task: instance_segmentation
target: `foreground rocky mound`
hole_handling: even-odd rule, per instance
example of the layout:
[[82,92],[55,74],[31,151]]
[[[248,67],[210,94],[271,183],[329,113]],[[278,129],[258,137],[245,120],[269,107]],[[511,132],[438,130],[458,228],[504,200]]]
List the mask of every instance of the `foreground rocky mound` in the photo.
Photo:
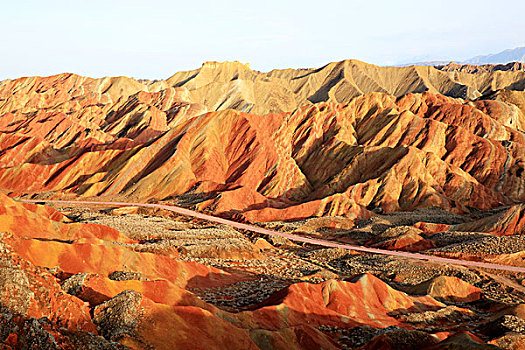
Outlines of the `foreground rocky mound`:
[[[137,228],[128,228],[136,237],[129,237],[107,226],[71,222],[68,218],[48,207],[16,203],[0,193],[0,209],[3,234],[0,239],[0,296],[2,312],[0,316],[0,340],[6,349],[36,348],[57,349],[79,348],[134,349],[168,349],[177,348],[208,349],[223,348],[264,349],[317,348],[330,349],[363,347],[367,349],[390,348],[449,349],[452,343],[491,349],[485,342],[490,339],[499,344],[519,344],[519,336],[515,332],[525,320],[522,305],[512,308],[487,299],[492,317],[486,319],[477,313],[486,313],[487,305],[461,304],[485,298],[481,290],[455,277],[431,279],[407,294],[369,273],[361,273],[343,280],[333,273],[315,281],[303,282],[286,279],[287,286],[261,300],[249,302],[243,307],[225,307],[215,298],[206,297],[210,292],[236,299],[235,293],[270,287],[277,276],[277,270],[268,270],[268,274],[255,273],[255,267],[280,258],[285,265],[296,264],[293,258],[282,256],[284,251],[269,244],[254,259],[254,267],[220,269],[192,261],[191,255],[181,256],[185,252],[157,245],[160,236],[173,241],[177,247],[188,228],[202,226],[199,230],[210,230],[209,225],[157,218],[157,222],[164,222],[180,228],[166,237],[163,229],[148,226],[160,235],[154,239],[138,240],[140,235],[151,235]],[[231,239],[250,241],[247,237],[230,231]],[[459,286],[461,290],[456,300],[451,295]],[[200,260],[209,264],[211,260]]]

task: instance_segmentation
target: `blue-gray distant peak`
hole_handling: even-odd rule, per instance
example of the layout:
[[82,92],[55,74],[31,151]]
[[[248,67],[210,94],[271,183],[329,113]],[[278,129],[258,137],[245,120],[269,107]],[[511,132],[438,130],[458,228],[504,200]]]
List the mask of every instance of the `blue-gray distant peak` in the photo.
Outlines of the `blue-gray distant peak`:
[[505,50],[501,52],[496,54],[482,55],[474,57],[461,63],[468,64],[477,64],[475,65],[484,64],[503,64],[513,62],[525,62],[525,47],[517,47],[519,48]]

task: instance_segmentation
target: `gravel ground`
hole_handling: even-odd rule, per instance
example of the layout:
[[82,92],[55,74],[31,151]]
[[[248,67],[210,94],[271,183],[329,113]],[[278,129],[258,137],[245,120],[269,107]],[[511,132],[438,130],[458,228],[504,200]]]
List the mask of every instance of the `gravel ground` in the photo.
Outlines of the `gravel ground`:
[[[273,293],[294,283],[305,281],[316,283],[331,279],[342,279],[361,273],[372,273],[400,290],[409,290],[409,287],[442,275],[457,277],[482,289],[487,298],[500,302],[513,304],[523,302],[524,296],[477,271],[463,267],[371,254],[363,254],[340,249],[295,244],[279,237],[265,237],[248,232],[240,232],[230,227],[179,217],[165,217],[150,213],[111,215],[111,210],[101,210],[97,208],[67,208],[59,208],[76,221],[103,224],[117,229],[140,243],[128,246],[135,250],[166,254],[177,253],[173,258],[196,262],[231,272],[242,272],[253,277],[224,288],[189,289],[204,300],[230,311],[239,310],[261,302]],[[389,232],[396,232],[404,226],[420,221],[452,224],[464,222],[465,218],[438,210],[428,209],[407,213],[396,213],[378,216],[358,222],[353,229],[303,231],[309,224],[305,220],[291,223],[279,222],[263,224],[268,228],[290,232],[300,229],[302,234],[319,234],[323,232],[330,237],[346,237],[357,242],[364,242],[373,237],[389,236]],[[485,254],[502,254],[525,250],[525,243],[522,236],[494,237],[478,233],[449,232],[433,235],[432,239],[437,243],[444,246],[433,250],[441,252],[475,252]],[[261,236],[268,243],[263,250],[253,245]],[[515,281],[521,281],[523,277],[509,276]],[[412,317],[431,317],[426,314]]]

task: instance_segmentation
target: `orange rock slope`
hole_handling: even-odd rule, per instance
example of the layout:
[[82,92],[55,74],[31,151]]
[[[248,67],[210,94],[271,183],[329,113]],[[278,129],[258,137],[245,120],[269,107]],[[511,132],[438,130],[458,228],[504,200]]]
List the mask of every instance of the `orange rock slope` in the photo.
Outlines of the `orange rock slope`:
[[[43,206],[19,204],[0,193],[0,207],[3,213],[2,222],[15,223],[2,226],[3,234],[0,240],[0,258],[2,262],[0,289],[3,332],[0,340],[6,347],[18,349],[31,344],[39,348],[73,348],[77,345],[116,349],[123,345],[133,349],[170,349],[174,348],[209,349],[229,347],[246,349],[273,348],[312,348],[335,349],[340,347],[339,336],[324,330],[334,327],[350,330],[356,327],[384,328],[393,326],[409,331],[413,326],[402,318],[405,314],[443,311],[447,306],[428,295],[412,296],[395,289],[371,274],[361,274],[348,281],[328,280],[320,284],[304,283],[293,284],[248,310],[237,313],[227,312],[203,301],[186,289],[191,288],[225,287],[254,277],[243,273],[230,273],[196,263],[182,261],[163,255],[136,251],[125,236],[105,226],[70,223],[56,212]],[[444,280],[431,289],[431,293],[446,298],[451,287]],[[55,236],[49,230],[50,226],[57,230]]]
[[[249,221],[282,221],[331,216],[298,224],[298,230],[321,235],[329,228],[355,231],[353,220],[371,218],[363,231],[345,239],[382,248],[413,251],[435,248],[438,255],[465,256],[465,252],[444,249],[465,231],[508,238],[523,231],[525,133],[524,100],[520,87],[524,72],[519,68],[501,72],[424,67],[382,68],[354,61],[343,61],[315,70],[286,70],[259,73],[240,63],[206,63],[200,70],[180,73],[162,82],[137,81],[126,77],[94,79],[67,74],[44,78],[32,77],[0,82],[0,188],[12,197],[23,195],[62,198],[95,197],[126,201],[170,201],[202,211]],[[447,348],[462,345],[488,347],[482,341],[505,342],[524,320],[520,309],[509,315],[504,307],[486,300],[480,288],[456,277],[433,277],[411,288],[385,282],[370,272],[344,278],[324,269],[305,277],[331,275],[316,284],[289,280],[265,301],[239,310],[222,309],[197,297],[197,290],[230,290],[258,280],[260,276],[242,269],[218,268],[203,264],[182,259],[188,247],[157,246],[155,240],[141,243],[108,226],[76,223],[49,207],[18,203],[0,193],[0,319],[3,348],[78,348],[87,344],[92,348],[170,349],[175,348],[338,348],[364,331],[363,348],[398,348],[409,338],[420,348]],[[509,207],[478,219],[437,222],[409,219],[393,228],[373,214],[437,207],[454,214],[476,214],[505,205]],[[273,245],[288,245],[260,240],[255,244],[241,244],[206,258],[246,257],[271,260],[281,254]],[[523,253],[509,247],[501,253],[480,258],[499,263],[523,264]],[[461,303],[471,303],[503,312],[487,322]],[[410,269],[392,274],[399,283],[413,273]],[[472,320],[468,327],[459,326],[463,320]],[[512,280],[510,287],[521,290]]]
[[4,83],[0,86],[0,187],[16,194],[50,193],[119,198],[127,200],[173,200],[221,215],[240,217],[254,222],[328,215],[344,215],[350,218],[368,217],[372,209],[379,208],[387,212],[435,206],[457,213],[466,213],[472,208],[484,210],[524,200],[525,194],[523,173],[524,166],[525,120],[521,109],[510,102],[490,100],[467,101],[429,93],[408,94],[398,98],[384,93],[369,93],[344,103],[322,102],[286,113],[258,115],[229,110],[204,113],[208,107],[191,102],[192,95],[184,87],[167,87],[165,82],[147,85],[122,78],[101,81],[69,75],[45,78],[26,78]]

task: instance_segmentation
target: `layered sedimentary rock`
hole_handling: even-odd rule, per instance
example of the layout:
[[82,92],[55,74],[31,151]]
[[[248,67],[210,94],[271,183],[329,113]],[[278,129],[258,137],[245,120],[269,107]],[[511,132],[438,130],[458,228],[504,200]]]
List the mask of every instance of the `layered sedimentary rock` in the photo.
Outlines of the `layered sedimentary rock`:
[[[425,67],[383,68],[356,61],[342,61],[317,69],[258,72],[241,63],[207,63],[199,70],[178,73],[163,82],[139,81],[122,77],[94,79],[67,74],[44,78],[32,77],[0,82],[0,189],[12,197],[59,198],[102,197],[109,200],[168,202],[226,217],[254,222],[277,221],[266,225],[272,229],[360,245],[522,266],[524,245],[522,241],[525,161],[524,73],[522,67]],[[488,347],[484,342],[517,346],[524,340],[516,335],[524,324],[522,275],[500,276],[484,271],[295,244],[287,240],[262,237],[199,222],[182,222],[166,213],[143,213],[137,208],[97,211],[97,217],[82,220],[83,211],[68,217],[49,207],[18,203],[0,193],[0,312],[0,339],[7,348],[80,348],[83,343],[95,348],[274,348],[400,348],[408,339],[419,348]]]
[[355,97],[372,92],[383,92],[397,97],[410,93],[430,92],[443,94],[448,96],[472,99],[501,89],[522,90],[525,73],[519,64],[502,67],[494,66],[483,66],[474,70],[464,66],[433,67],[429,66],[391,67],[381,67],[354,60],[347,60],[339,62],[334,62],[317,69],[293,69],[275,70],[265,73],[251,70],[249,66],[238,62],[206,62],[200,69],[177,73],[167,80],[168,85],[187,87],[195,101],[205,104],[213,109],[223,109],[230,108],[260,114],[272,112],[286,112],[303,105],[321,102],[348,102]]
[[425,282],[419,285],[413,287],[412,291],[419,294],[429,295],[439,300],[449,301],[468,302],[478,300],[482,297],[482,292],[479,288],[475,287],[464,281],[455,277],[441,276]]
[[[17,203],[1,194],[2,221],[15,223],[1,227],[4,232],[0,240],[0,258],[3,266],[0,272],[0,295],[2,311],[0,340],[6,349],[18,349],[29,345],[52,349],[86,347],[114,349],[130,348],[135,349],[167,349],[182,347],[196,349],[223,348],[227,346],[250,349],[269,348],[314,348],[337,349],[348,340],[333,329],[350,332],[354,329],[386,334],[370,341],[371,346],[384,337],[395,337],[393,333],[402,331],[417,342],[432,338],[430,346],[448,337],[440,333],[433,336],[413,329],[419,315],[447,313],[450,307],[435,299],[432,294],[448,300],[451,289],[461,285],[470,298],[474,292],[479,299],[480,291],[457,278],[453,283],[433,281],[427,295],[418,290],[417,295],[411,295],[394,288],[372,274],[360,274],[346,281],[328,279],[321,283],[293,283],[265,300],[240,312],[229,312],[204,301],[190,291],[196,288],[230,288],[239,282],[246,283],[259,276],[238,270],[229,272],[192,262],[179,260],[162,253],[140,252],[141,244],[106,226],[72,223],[59,213],[47,207]],[[472,311],[455,307],[455,317],[471,317]],[[47,233],[51,225],[64,228],[56,229],[56,237]],[[440,327],[449,326],[438,320]],[[63,232],[79,232],[75,236]],[[97,239],[93,239],[92,232],[97,232]]]
[[450,72],[450,71],[459,72],[476,73],[485,72],[508,71],[525,71],[525,64],[522,62],[514,62],[503,64],[479,64],[481,65],[473,64],[459,64],[451,62],[450,64],[434,67],[440,70]]
[[[99,94],[100,102],[91,107],[81,106],[87,95],[74,96],[92,85],[75,76],[65,76],[24,84],[12,94],[6,97],[3,108],[10,111],[2,115],[0,170],[0,186],[17,194],[51,192],[90,196],[118,197],[142,201],[174,199],[226,216],[240,215],[248,220],[263,221],[329,215],[345,215],[351,218],[366,218],[375,207],[387,211],[410,210],[421,207],[437,206],[449,211],[465,214],[470,208],[487,209],[523,200],[525,194],[522,173],[524,168],[525,120],[522,110],[514,104],[497,100],[467,101],[429,93],[409,94],[399,98],[385,93],[371,93],[353,99],[348,103],[323,102],[299,108],[289,113],[258,115],[229,110],[205,113],[206,107],[190,102],[190,93],[183,88],[167,88],[157,92],[140,91],[120,98],[114,104],[109,93]],[[38,108],[19,97],[33,94],[44,101],[42,95],[64,89],[72,93]]]

